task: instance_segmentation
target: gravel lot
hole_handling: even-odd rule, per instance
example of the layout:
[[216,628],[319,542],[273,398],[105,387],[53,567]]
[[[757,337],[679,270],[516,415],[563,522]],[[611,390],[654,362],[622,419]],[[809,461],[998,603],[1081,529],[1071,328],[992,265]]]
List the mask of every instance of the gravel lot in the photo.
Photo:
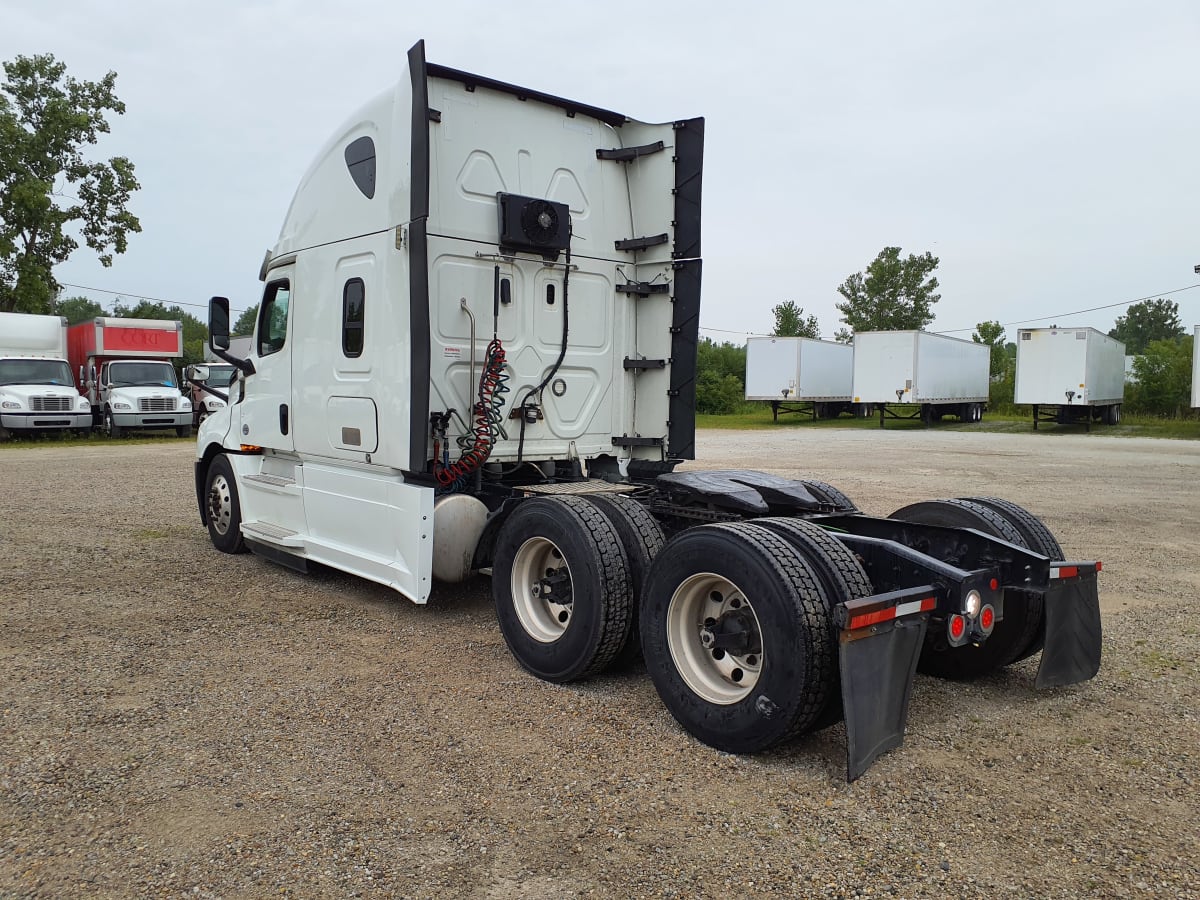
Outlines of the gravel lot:
[[1042,516],[1071,556],[1103,559],[1104,664],[1095,681],[1035,694],[1036,658],[969,686],[918,677],[905,742],[851,786],[844,782],[843,729],[837,726],[760,757],[733,758],[694,742],[674,724],[642,671],[560,688],[528,678],[512,661],[495,626],[486,580],[435,591],[428,607],[417,607],[379,586],[325,570],[304,577],[251,556],[229,557],[213,550],[194,510],[191,442],[0,450],[0,896],[399,897],[557,898],[575,896],[1200,897],[1200,667],[1200,540],[1200,444],[1077,434],[997,435],[948,431],[792,429],[699,434],[700,468],[742,467],[830,480],[871,513],[885,514],[916,499],[973,494],[1006,496]]

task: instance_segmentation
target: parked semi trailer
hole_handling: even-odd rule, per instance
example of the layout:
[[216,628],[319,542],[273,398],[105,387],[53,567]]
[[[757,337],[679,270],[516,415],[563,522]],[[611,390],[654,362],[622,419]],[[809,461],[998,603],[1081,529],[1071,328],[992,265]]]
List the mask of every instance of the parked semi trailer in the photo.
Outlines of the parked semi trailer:
[[834,418],[844,412],[852,412],[853,349],[851,345],[800,337],[748,337],[747,348],[745,399],[770,402],[775,422],[781,413],[803,413],[815,418]]
[[1040,687],[1090,679],[1101,663],[1096,561],[1068,561],[1042,522],[1012,502],[986,497],[916,502],[885,518],[863,515],[843,492],[824,482],[749,471],[674,471],[694,455],[695,364],[700,302],[703,118],[648,125],[616,112],[428,62],[420,42],[408,52],[408,77],[355,113],[324,147],[303,179],[261,273],[265,285],[250,354],[228,354],[229,302],[217,296],[210,303],[211,348],[241,370],[228,406],[212,413],[199,428],[195,481],[199,513],[216,548],[229,554],[248,550],[298,570],[317,562],[388,585],[417,604],[427,603],[435,584],[489,573],[500,631],[518,664],[540,679],[566,683],[601,673],[637,642],[659,695],[682,727],[713,747],[741,754],[757,751],[845,718],[851,780],[903,737],[914,669],[959,678],[979,676],[1041,651]]
[[1066,425],[1083,421],[1089,430],[1092,422],[1098,420],[1114,426],[1120,421],[1125,382],[1125,348],[1123,343],[1091,327],[1065,328],[1021,329],[1018,334],[1014,398],[1016,404],[1031,405],[1034,429],[1044,420]]
[[[872,405],[879,413],[880,428],[884,427],[885,418],[920,418],[927,426],[947,415],[954,416],[965,422],[979,422],[989,397],[990,375],[990,349],[987,345],[923,331],[880,331],[856,333],[854,337],[853,398],[856,404]],[[895,406],[905,407],[909,412],[898,411]]]
[[99,317],[70,327],[68,346],[71,365],[78,372],[79,386],[89,399],[95,424],[112,437],[121,437],[127,430],[171,428],[181,437],[190,435],[192,427],[192,401],[181,392],[173,361],[184,354],[181,321],[111,317]]
[[87,401],[76,389],[67,358],[67,320],[61,316],[15,313],[0,313],[0,442],[14,435],[71,430],[82,431],[91,430],[91,411]]

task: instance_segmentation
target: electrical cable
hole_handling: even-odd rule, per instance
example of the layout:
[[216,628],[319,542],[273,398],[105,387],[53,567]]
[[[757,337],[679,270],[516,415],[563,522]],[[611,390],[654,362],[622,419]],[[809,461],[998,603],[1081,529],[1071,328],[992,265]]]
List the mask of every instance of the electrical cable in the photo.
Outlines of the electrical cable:
[[568,343],[568,298],[569,276],[571,265],[570,235],[565,253],[565,262],[563,280],[563,294],[562,303],[563,311],[562,340],[558,357],[551,369],[537,386],[528,391],[518,408],[520,412],[520,433],[518,445],[517,462],[521,463],[523,459],[523,448],[527,418],[527,410],[529,401],[532,396],[541,392],[558,371],[565,357]]

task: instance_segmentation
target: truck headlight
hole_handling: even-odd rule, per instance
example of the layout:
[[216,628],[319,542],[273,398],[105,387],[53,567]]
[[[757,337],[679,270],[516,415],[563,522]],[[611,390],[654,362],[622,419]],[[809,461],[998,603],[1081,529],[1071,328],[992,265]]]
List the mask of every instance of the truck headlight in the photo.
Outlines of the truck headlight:
[[185,398],[181,400],[180,408],[183,410],[191,410],[191,401]]
[[218,398],[210,398],[205,401],[206,406],[210,411],[214,411],[224,407],[226,403]]
[[81,411],[86,411],[90,410],[90,403],[86,397],[79,397],[77,404],[77,409]]
[[6,399],[0,403],[0,408],[12,410],[22,409],[22,405],[19,401]]
[[128,403],[124,402],[117,401],[117,402],[112,403],[112,408],[116,410],[132,410],[132,405]]

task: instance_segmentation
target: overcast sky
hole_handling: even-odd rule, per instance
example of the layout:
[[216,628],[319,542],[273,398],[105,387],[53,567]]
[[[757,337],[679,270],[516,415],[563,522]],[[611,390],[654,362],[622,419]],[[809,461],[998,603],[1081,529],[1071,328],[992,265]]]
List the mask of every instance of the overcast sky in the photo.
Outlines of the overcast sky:
[[[1200,59],[1200,2],[1190,0],[1036,2],[689,3],[613,0],[587,3],[315,2],[4,0],[0,9],[0,60],[50,51],[80,80],[118,72],[117,93],[128,107],[96,152],[131,157],[142,187],[131,204],[144,229],[108,270],[85,247],[55,271],[61,282],[181,304],[202,319],[209,295],[230,295],[235,311],[258,301],[258,265],[276,238],[296,184],[324,140],[358,105],[406,75],[406,50],[423,37],[428,60],[615,110],[646,122],[705,116],[703,333],[719,342],[773,330],[772,306],[791,299],[817,317],[826,338],[840,328],[837,286],[889,245],[940,257],[941,298],[931,330],[970,330],[983,319],[1110,328],[1123,307],[1067,316],[1200,283]],[[1172,294],[1186,326],[1200,322],[1199,288]],[[73,289],[111,306],[114,295]]]

